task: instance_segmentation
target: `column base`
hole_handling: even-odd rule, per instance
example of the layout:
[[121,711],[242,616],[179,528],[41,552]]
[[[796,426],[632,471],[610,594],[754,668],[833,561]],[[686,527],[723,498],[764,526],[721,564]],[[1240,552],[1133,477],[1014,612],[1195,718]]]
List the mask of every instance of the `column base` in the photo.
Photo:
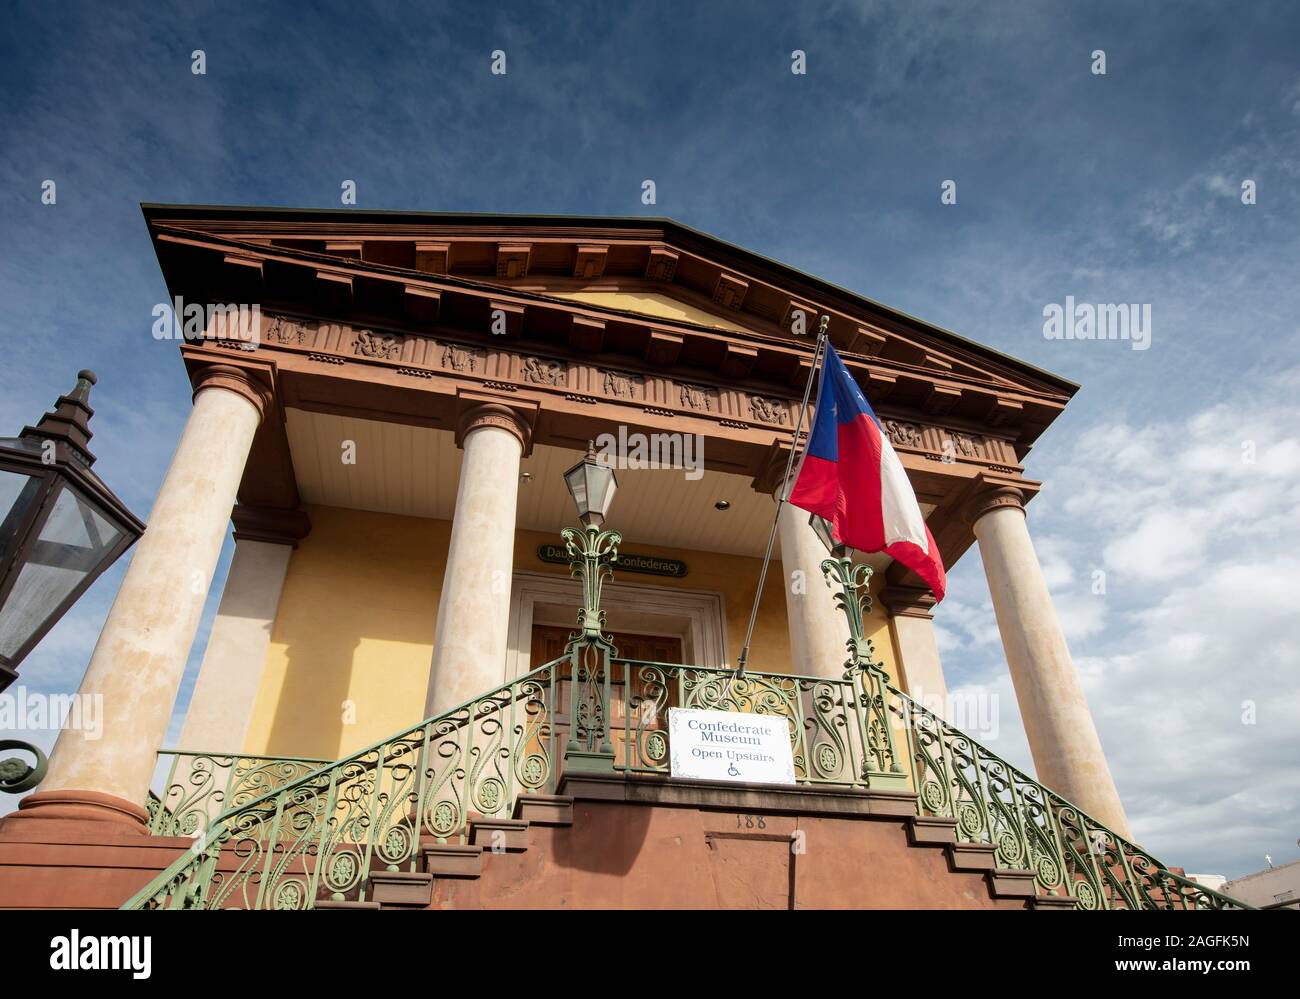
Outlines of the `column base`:
[[36,791],[20,801],[18,811],[0,819],[0,832],[10,830],[11,824],[38,821],[81,824],[93,823],[97,831],[111,835],[148,835],[149,816],[144,808],[117,796],[95,791],[70,789],[64,790]]
[[611,752],[576,750],[565,749],[564,754],[564,772],[587,773],[612,773],[615,769],[615,754]]

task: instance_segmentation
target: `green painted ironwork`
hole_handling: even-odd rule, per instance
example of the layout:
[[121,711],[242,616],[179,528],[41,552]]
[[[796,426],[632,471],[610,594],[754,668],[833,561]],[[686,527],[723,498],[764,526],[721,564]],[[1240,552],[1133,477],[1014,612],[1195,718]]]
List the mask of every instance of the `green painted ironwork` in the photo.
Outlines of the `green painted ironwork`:
[[1243,903],[1175,874],[1148,853],[1112,831],[1068,801],[1048,789],[890,685],[887,689],[890,710],[907,736],[919,814],[954,820],[957,842],[992,847],[996,867],[1033,871],[1036,895],[1072,898],[1079,909],[1197,909],[1252,908]]
[[870,608],[869,586],[872,570],[868,565],[854,563],[846,548],[837,545],[832,557],[823,561],[821,567],[828,585],[835,591],[834,599],[848,621],[850,636],[846,643],[848,658],[845,664],[845,679],[855,681],[860,688],[865,740],[869,772],[875,776],[872,787],[904,787],[903,769],[897,757],[885,694],[890,678],[882,663],[876,661],[873,644],[864,634],[864,619]]
[[613,768],[614,754],[610,729],[612,658],[618,651],[604,629],[606,617],[600,599],[603,583],[612,576],[612,565],[618,561],[618,546],[623,540],[618,532],[589,525],[581,529],[565,528],[561,533],[570,561],[570,575],[582,579],[583,603],[577,614],[577,630],[570,634],[566,649],[571,687],[569,738],[565,747],[565,758],[570,768],[605,771]]
[[[314,767],[305,774],[236,801],[197,832],[193,847],[128,902],[125,908],[208,908],[307,909],[325,901],[365,901],[371,871],[415,870],[421,837],[443,842],[464,838],[471,815],[509,817],[520,793],[554,790],[557,733],[551,708],[564,696],[557,687],[568,682],[566,656],[340,761]],[[164,828],[177,829],[176,809],[172,807]],[[187,797],[183,814],[192,815],[200,807]],[[180,754],[184,757],[225,759],[214,754]],[[161,801],[154,813],[169,814]]]
[[174,750],[160,750],[159,759],[171,758],[161,796],[151,792],[146,807],[150,815],[149,830],[152,835],[175,836],[194,836],[205,830],[212,819],[229,809],[241,805],[266,792],[286,785],[322,766],[333,764],[334,760],[294,757],[274,757]]
[[21,794],[33,789],[44,779],[48,769],[48,760],[46,755],[39,747],[21,740],[0,740],[0,752],[19,750],[31,754],[35,760],[30,764],[18,757],[0,758],[0,793]]
[[[916,703],[891,684],[862,631],[870,572],[838,552],[822,566],[849,621],[848,657],[841,677],[815,677],[687,666],[620,658],[605,628],[599,593],[617,559],[618,533],[590,527],[563,533],[573,573],[583,579],[584,603],[564,655],[466,703],[345,759],[293,775],[283,766],[314,761],[271,761],[214,754],[177,754],[200,765],[185,772],[197,780],[169,780],[167,796],[150,810],[161,829],[197,831],[194,847],[127,902],[126,908],[246,908],[309,909],[323,903],[366,900],[371,871],[416,870],[421,840],[464,839],[473,816],[511,816],[522,794],[555,792],[566,771],[619,771],[628,779],[671,772],[668,712],[673,707],[708,708],[784,717],[789,727],[797,783],[869,793],[883,789],[915,792],[917,813],[952,824],[957,842],[988,849],[999,868],[1032,871],[1036,892],[1082,909],[1214,909],[1250,907],[1182,877]],[[227,809],[204,824],[218,796],[214,766],[225,760],[228,772],[219,800]],[[269,782],[263,789],[237,782],[236,772]]]
[[[883,785],[871,732],[874,694],[865,670],[852,670],[842,679],[722,670],[602,656],[597,676],[575,672],[571,653],[420,726],[235,805],[216,818],[190,851],[127,903],[133,908],[311,908],[322,901],[365,900],[371,870],[416,870],[419,839],[462,840],[471,815],[509,816],[521,794],[554,792],[565,770],[590,770],[593,753],[607,755],[609,766],[627,776],[670,772],[671,750],[666,711],[676,705],[783,716],[789,722],[797,783],[870,791]],[[1248,908],[1244,904],[1185,879],[886,683],[880,693],[904,751],[902,780],[916,792],[918,814],[952,821],[958,843],[991,847],[998,867],[1033,871],[1037,894],[1063,897],[1082,909]],[[586,685],[597,692],[602,713],[582,719],[556,709],[575,704],[574,691]],[[579,752],[556,755],[573,727],[582,729]],[[596,719],[620,716],[622,725],[601,725]]]

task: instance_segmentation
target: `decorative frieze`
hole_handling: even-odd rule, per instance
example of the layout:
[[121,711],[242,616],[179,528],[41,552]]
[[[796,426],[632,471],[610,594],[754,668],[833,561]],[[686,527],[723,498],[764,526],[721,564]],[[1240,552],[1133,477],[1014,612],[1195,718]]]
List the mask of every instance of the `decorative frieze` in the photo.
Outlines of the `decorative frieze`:
[[884,429],[893,444],[905,447],[918,448],[922,447],[922,428],[917,424],[899,420],[886,419],[882,421]]
[[[742,389],[682,382],[662,374],[643,374],[593,366],[580,360],[568,362],[498,349],[487,349],[415,335],[354,329],[342,324],[308,323],[272,316],[263,318],[261,337],[264,346],[308,347],[310,360],[340,366],[349,357],[401,364],[395,368],[402,375],[428,379],[440,374],[474,376],[486,388],[513,394],[527,387],[562,391],[565,402],[587,406],[604,401],[638,404],[645,414],[675,419],[684,413],[706,416],[728,430],[756,431],[764,426],[790,430],[797,408],[791,400],[748,393]],[[1006,439],[888,416],[880,421],[887,436],[896,447],[944,462],[971,462],[1009,473],[1019,468],[1013,447]]]
[[302,325],[281,317],[270,317],[262,324],[261,337],[265,343],[295,345],[302,346],[308,344],[308,329]]
[[789,422],[788,407],[784,401],[756,396],[750,396],[748,400],[750,412],[754,419],[760,422],[772,424],[784,425]]
[[354,345],[354,353],[359,356],[376,359],[387,360],[394,360],[399,358],[401,353],[401,342],[395,335],[375,332],[368,330],[362,330],[357,333]]
[[980,449],[983,442],[982,438],[967,433],[953,432],[950,437],[956,452],[964,457],[972,458],[980,456]]
[[718,410],[717,399],[717,391],[711,388],[683,383],[678,383],[678,396],[679,404],[682,408],[700,412],[712,412]]
[[560,362],[530,356],[523,359],[523,375],[525,382],[547,386],[559,386],[565,384],[566,378],[565,366]]
[[999,469],[1010,469],[1015,463],[1014,452],[1009,443],[1002,439],[899,419],[886,418],[881,421],[886,434],[895,447],[916,451],[949,463],[960,460],[985,463]]
[[603,374],[603,390],[606,395],[616,399],[626,399],[630,400],[642,396],[644,392],[644,379],[628,373],[605,370]]
[[483,360],[483,352],[451,343],[445,343],[442,347],[440,358],[440,363],[443,368],[462,373],[475,373],[481,368]]

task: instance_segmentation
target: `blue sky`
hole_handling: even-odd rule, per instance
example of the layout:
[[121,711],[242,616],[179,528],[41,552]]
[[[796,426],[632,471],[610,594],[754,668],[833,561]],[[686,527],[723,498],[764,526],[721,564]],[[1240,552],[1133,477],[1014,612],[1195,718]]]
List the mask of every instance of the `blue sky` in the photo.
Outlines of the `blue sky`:
[[[165,294],[137,204],[147,201],[338,207],[341,181],[356,180],[359,208],[668,215],[1082,382],[1083,389],[1028,459],[1028,473],[1047,482],[1029,521],[1137,837],[1167,862],[1234,876],[1300,855],[1300,651],[1300,328],[1300,10],[1294,3],[560,3],[297,4],[189,3],[172,14],[157,4],[13,4],[0,45],[0,294],[3,304],[0,431],[33,421],[83,366],[99,372],[95,446],[104,476],[140,514],[147,511],[188,409],[188,389],[174,345],[151,339],[152,308]],[[976,552],[957,566],[938,622],[949,686],[997,695],[1003,711],[997,750],[1029,765]],[[121,574],[120,566],[104,577],[23,667],[31,690],[74,690]],[[1043,308],[1071,296],[1078,302],[1150,304],[1152,346],[1044,339]],[[492,50],[506,51],[508,73],[489,73]],[[640,203],[642,180],[656,181],[657,205]],[[806,52],[807,75],[790,73],[792,50]],[[207,75],[191,74],[192,50],[205,50]],[[943,181],[957,182],[957,204],[940,204]],[[1241,181],[1256,182],[1257,204],[1241,204]],[[41,204],[44,180],[57,182],[57,204]],[[1090,72],[1095,49],[1106,51],[1106,75]],[[192,660],[196,664],[216,600],[211,600]],[[1106,572],[1106,594],[1092,593],[1095,570]]]

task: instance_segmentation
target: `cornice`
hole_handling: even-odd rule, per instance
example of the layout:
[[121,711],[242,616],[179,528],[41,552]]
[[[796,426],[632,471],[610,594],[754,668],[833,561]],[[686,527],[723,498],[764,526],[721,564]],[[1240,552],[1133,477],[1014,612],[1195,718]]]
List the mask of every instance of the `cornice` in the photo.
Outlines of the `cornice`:
[[[405,304],[405,315],[366,316],[363,321],[394,325],[442,325],[439,300],[449,295],[513,310],[512,333],[529,339],[536,324],[546,340],[549,327],[568,323],[570,344],[599,345],[605,326],[683,338],[696,345],[683,354],[705,356],[721,351],[723,371],[745,370],[776,384],[802,386],[813,338],[797,338],[781,328],[795,307],[831,317],[831,337],[875,404],[888,403],[894,395],[937,415],[953,411],[966,418],[1015,431],[1022,453],[1064,405],[1070,393],[1022,376],[999,360],[978,356],[962,344],[926,345],[915,331],[829,308],[823,303],[801,301],[774,288],[770,300],[786,302],[784,315],[772,311],[764,319],[737,312],[733,320],[757,329],[748,332],[642,314],[515,287],[505,282],[426,272],[369,260],[234,240],[201,230],[170,227],[155,231],[161,260],[167,245],[214,254],[213,270],[225,269],[227,284],[234,284],[250,299],[272,304],[276,296],[266,266],[313,269],[321,317],[361,307],[361,297]],[[511,261],[524,259],[524,246],[504,243],[497,249]],[[358,282],[372,282],[375,287],[364,293]],[[726,271],[728,281],[743,280]]]
[[233,537],[236,542],[249,541],[287,545],[296,548],[299,542],[306,538],[311,529],[310,517],[302,509],[287,509],[239,504],[232,509],[231,517],[234,527]]
[[880,590],[878,596],[882,603],[893,617],[911,617],[928,620],[933,620],[933,609],[937,602],[933,593],[925,586],[908,585],[892,582]]
[[[703,420],[731,430],[784,434],[787,453],[799,402],[748,387],[703,380],[694,371],[657,370],[648,365],[630,366],[625,358],[598,355],[584,357],[536,351],[531,344],[500,337],[493,343],[393,332],[263,313],[259,346],[254,355],[238,347],[240,358],[269,354],[296,354],[316,364],[339,367],[341,375],[365,380],[367,368],[383,367],[407,379],[453,378],[458,385],[499,393],[525,393],[559,408],[604,403],[672,417]],[[919,415],[882,415],[881,423],[897,451],[946,464],[1017,475],[1020,469],[1012,442],[1004,436],[936,423]]]
[[[684,261],[690,259],[706,266],[697,275],[704,283],[698,290],[730,307],[745,309],[755,287],[776,289],[779,299],[812,302],[833,316],[846,316],[857,322],[876,321],[898,333],[911,333],[987,363],[1006,366],[1018,383],[1032,378],[1049,391],[1072,395],[1078,387],[1065,379],[864,296],[668,218],[513,215],[494,213],[438,213],[340,209],[326,210],[255,207],[147,204],[140,206],[152,230],[168,226],[257,239],[290,238],[407,242],[422,238],[450,243],[462,239],[480,244],[485,240],[511,243],[572,244],[579,254],[600,244],[640,247],[649,252],[654,245]],[[574,269],[579,276],[590,269]]]

